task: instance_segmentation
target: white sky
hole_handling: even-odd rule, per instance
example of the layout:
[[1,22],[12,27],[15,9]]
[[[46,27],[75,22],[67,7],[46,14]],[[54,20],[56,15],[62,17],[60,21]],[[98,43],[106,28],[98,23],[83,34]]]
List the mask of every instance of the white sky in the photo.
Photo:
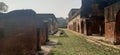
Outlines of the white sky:
[[32,9],[38,13],[54,13],[56,17],[67,17],[68,13],[69,12],[71,8],[80,8],[81,6],[81,0],[0,0],[0,2],[2,2],[6,3],[9,7],[8,11],[14,10],[17,9]]

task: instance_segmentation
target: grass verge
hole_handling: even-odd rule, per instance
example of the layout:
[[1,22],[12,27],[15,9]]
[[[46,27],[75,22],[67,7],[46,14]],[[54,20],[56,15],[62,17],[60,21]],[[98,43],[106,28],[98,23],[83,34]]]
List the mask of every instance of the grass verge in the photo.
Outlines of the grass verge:
[[62,35],[55,37],[55,36],[51,38],[50,36],[51,39],[56,39],[54,38],[58,39],[58,45],[57,43],[56,48],[52,49],[51,54],[52,55],[120,55],[120,50],[112,48],[113,47],[109,47],[102,45],[97,45],[93,43],[86,41],[86,39],[82,36],[77,35],[70,31],[65,29],[62,29],[63,33]]

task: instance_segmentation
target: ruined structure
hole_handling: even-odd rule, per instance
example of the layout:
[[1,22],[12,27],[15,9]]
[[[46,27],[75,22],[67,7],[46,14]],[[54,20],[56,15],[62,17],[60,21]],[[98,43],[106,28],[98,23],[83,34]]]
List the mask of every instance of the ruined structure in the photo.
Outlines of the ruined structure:
[[37,14],[36,22],[37,24],[38,29],[39,27],[40,33],[40,37],[41,35],[40,40],[41,44],[46,44],[46,43],[48,40],[48,22],[44,22],[45,20],[45,18],[42,18],[40,14]]
[[104,33],[104,13],[103,15],[104,11],[103,13],[104,9],[103,7],[105,6],[101,6],[99,5],[103,2],[102,1],[98,1],[94,0],[96,1],[92,0],[82,0],[82,7],[78,10],[80,11],[74,12],[73,13],[74,14],[72,18],[72,16],[70,16],[70,13],[72,13],[70,10],[69,16],[70,18],[69,17],[70,23],[72,19],[73,21],[76,17],[76,13],[78,15],[79,13],[78,19],[75,20],[77,21],[72,22],[70,26],[70,24],[68,25],[69,27],[70,28],[75,31],[88,35],[97,34],[103,35]]
[[74,31],[79,32],[80,31],[78,27],[81,27],[79,26],[80,22],[80,16],[79,11],[81,10],[77,9],[71,9],[71,10],[68,15],[68,19],[67,28]]
[[12,11],[6,14],[2,15],[2,19],[1,17],[0,19],[4,20],[3,21],[1,24],[3,30],[1,32],[1,36],[3,36],[3,38],[0,38],[0,44],[2,44],[0,47],[0,55],[21,55],[19,54],[24,55],[26,55],[35,54],[37,47],[38,44],[37,43],[36,27],[35,23],[36,13],[32,10],[14,10],[16,11]]
[[49,34],[53,34],[57,32],[58,28],[58,22],[54,14],[49,14],[45,13],[47,14],[39,14],[39,16],[43,19],[43,23],[44,22],[48,25],[49,29],[48,27]]
[[84,27],[85,25],[84,29],[85,27],[84,33],[85,31],[87,35],[98,34],[103,35],[104,33],[104,7],[107,5],[105,3],[107,2],[96,0],[82,0],[81,14],[81,18],[84,18],[85,20],[84,24],[85,22]]
[[8,13],[0,13],[0,45],[1,43],[0,48],[0,55],[35,55],[36,51],[42,50],[41,49],[41,45],[46,44],[46,42],[50,41],[48,39],[49,32],[51,34],[52,34],[56,32],[58,27],[57,26],[57,21],[56,17],[52,14],[35,14],[37,13],[30,9],[27,10],[15,10]]
[[[67,28],[74,31],[82,33],[82,34],[91,35],[95,34],[103,36],[105,35],[106,40],[107,40],[115,44],[119,44],[120,43],[119,26],[120,7],[119,4],[120,6],[120,1],[118,0],[82,0],[82,8],[81,6],[80,11],[75,11],[75,9],[73,13],[72,11],[72,9],[69,13],[68,23]],[[76,18],[77,17],[79,18]]]

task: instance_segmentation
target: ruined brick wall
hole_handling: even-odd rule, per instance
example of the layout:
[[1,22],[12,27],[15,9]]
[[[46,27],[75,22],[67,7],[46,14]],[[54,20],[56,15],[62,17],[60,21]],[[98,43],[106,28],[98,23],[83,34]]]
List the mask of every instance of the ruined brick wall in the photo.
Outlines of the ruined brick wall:
[[66,27],[70,30],[74,30],[72,31],[76,30],[74,28],[75,24],[74,26],[74,21],[72,20],[70,21],[69,21],[67,25],[69,27]]
[[76,32],[80,33],[81,28],[80,24],[81,18],[80,19],[80,14],[76,16],[72,19],[72,20],[68,22],[67,28]]
[[[117,18],[118,11],[120,11],[120,5],[119,7],[120,3],[120,2],[118,2],[116,3],[111,5],[105,8],[105,36],[107,40],[115,44],[118,43],[120,43],[120,39],[118,34],[120,34],[120,32],[116,33],[116,31],[120,28],[119,25],[117,27],[117,24],[120,24],[115,21],[117,21],[116,17]],[[118,20],[119,20],[119,19],[118,18]]]
[[47,39],[45,27],[43,28],[41,28],[40,33],[40,44],[42,45],[46,44],[46,39]]
[[74,30],[73,25],[73,21],[69,21],[67,25],[69,27],[66,27],[70,30]]
[[115,38],[115,22],[108,22],[110,23],[105,23],[105,37],[107,41],[114,42]]
[[[48,39],[48,36],[49,32],[48,34],[49,28],[48,30],[49,25],[48,22],[44,22],[45,19],[40,16],[40,14],[37,14],[37,17],[35,23],[36,21],[37,27],[38,28],[40,28],[39,32],[40,31],[39,35],[40,33],[40,44],[43,45],[46,43],[46,39]],[[46,28],[47,28],[47,29],[46,30]],[[46,36],[46,34],[47,34],[47,35]]]
[[0,55],[34,55],[36,51],[37,42],[36,29],[35,23],[34,20],[36,14],[34,12],[30,11],[13,11],[12,13],[8,13],[6,17],[5,15],[6,18],[4,18],[4,31],[5,37],[0,40],[0,44],[3,44],[1,45],[0,46]]
[[76,20],[75,20],[77,24],[76,25],[76,32],[80,33],[81,28],[80,27],[80,23],[81,19],[79,14],[77,17],[76,15]]

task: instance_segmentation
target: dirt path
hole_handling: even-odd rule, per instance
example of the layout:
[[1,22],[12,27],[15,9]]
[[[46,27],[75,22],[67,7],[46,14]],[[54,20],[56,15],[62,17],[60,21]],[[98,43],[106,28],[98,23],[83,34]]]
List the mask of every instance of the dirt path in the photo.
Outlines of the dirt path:
[[46,43],[46,45],[41,46],[42,50],[43,51],[39,51],[37,55],[50,55],[50,50],[51,52],[52,48],[54,48],[58,41],[57,39],[53,39],[55,40],[50,40],[50,41]]

